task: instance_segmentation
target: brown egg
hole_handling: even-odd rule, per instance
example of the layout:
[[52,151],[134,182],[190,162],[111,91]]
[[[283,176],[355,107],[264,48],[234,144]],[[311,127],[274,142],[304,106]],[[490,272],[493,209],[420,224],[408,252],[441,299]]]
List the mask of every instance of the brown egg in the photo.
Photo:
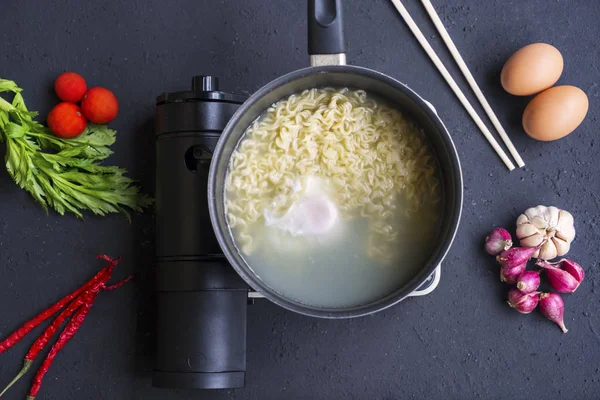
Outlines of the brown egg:
[[533,98],[524,111],[522,121],[524,129],[528,135],[535,139],[542,141],[553,141],[564,137],[574,131],[581,123],[584,119],[587,113],[589,105],[587,95],[580,89],[576,87],[566,85],[553,87],[544,91]]
[[526,46],[520,49],[511,56],[505,63],[501,72],[501,84],[506,91],[514,95],[526,96],[538,93],[554,85],[558,80],[563,70],[563,58],[561,54],[554,46],[543,43],[535,43]]

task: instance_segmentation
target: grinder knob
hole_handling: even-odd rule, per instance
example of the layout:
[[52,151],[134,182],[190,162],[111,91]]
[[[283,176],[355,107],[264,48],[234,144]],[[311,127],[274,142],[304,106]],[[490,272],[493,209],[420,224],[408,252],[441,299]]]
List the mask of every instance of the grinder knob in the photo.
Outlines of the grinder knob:
[[192,80],[192,91],[218,91],[218,78],[213,76],[195,76]]

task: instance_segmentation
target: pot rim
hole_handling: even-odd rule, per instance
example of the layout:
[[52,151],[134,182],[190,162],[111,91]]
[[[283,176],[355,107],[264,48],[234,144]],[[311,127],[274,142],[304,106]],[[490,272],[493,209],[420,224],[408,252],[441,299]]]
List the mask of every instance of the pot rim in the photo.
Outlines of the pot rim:
[[[422,285],[441,263],[447,254],[457,233],[461,217],[463,204],[463,179],[461,165],[456,147],[446,127],[431,104],[405,84],[385,74],[363,67],[348,65],[330,65],[328,66],[308,67],[288,73],[270,82],[251,95],[239,108],[227,124],[214,150],[208,178],[208,202],[211,222],[221,249],[231,265],[242,278],[255,290],[274,303],[286,309],[308,316],[333,319],[360,317],[384,310],[402,301]],[[445,237],[439,239],[446,241],[437,250],[435,257],[430,259],[412,279],[400,288],[371,303],[351,308],[320,308],[300,303],[287,298],[264,283],[245,261],[240,267],[234,254],[239,252],[237,247],[229,248],[224,235],[231,235],[230,230],[221,232],[217,216],[215,189],[217,176],[216,160],[222,157],[226,138],[243,115],[259,100],[276,88],[290,82],[310,75],[325,74],[330,72],[343,72],[363,75],[383,82],[401,91],[422,110],[437,127],[438,134],[445,143],[448,150],[454,175],[455,204],[450,222],[450,228]]]

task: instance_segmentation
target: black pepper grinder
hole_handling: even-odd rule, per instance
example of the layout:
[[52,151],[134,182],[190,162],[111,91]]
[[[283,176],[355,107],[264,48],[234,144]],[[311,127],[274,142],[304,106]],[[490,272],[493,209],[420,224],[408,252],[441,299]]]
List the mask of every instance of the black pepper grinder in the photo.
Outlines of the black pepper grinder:
[[198,76],[193,78],[191,91],[161,94],[157,99],[156,122],[156,202],[157,314],[157,356],[153,382],[155,387],[218,389],[243,387],[245,382],[246,358],[246,328],[248,287],[229,264],[221,252],[210,222],[207,200],[207,180],[213,150],[224,127],[244,99],[218,90],[218,79],[211,76]]

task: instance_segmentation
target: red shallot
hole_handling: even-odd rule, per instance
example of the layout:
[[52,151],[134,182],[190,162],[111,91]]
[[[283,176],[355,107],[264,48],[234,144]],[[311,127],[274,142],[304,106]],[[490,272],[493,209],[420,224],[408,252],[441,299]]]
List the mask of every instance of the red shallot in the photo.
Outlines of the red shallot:
[[495,256],[499,254],[503,251],[507,250],[512,247],[512,238],[510,234],[506,229],[502,228],[495,228],[485,239],[485,250],[489,255]]
[[526,263],[539,248],[539,247],[526,248],[516,247],[510,248],[500,253],[495,259],[501,264],[503,268],[510,268],[518,266]]
[[527,314],[533,311],[537,306],[539,302],[540,298],[539,292],[529,293],[527,294],[522,292],[518,289],[513,288],[509,291],[508,296],[508,302],[509,306],[513,308],[519,312],[523,314]]
[[517,281],[520,275],[525,272],[527,264],[526,262],[519,265],[514,266],[510,267],[501,267],[500,277],[501,281],[509,284],[513,284],[517,283]]
[[522,292],[526,294],[535,292],[539,288],[540,284],[540,276],[539,272],[535,271],[525,271],[518,277],[517,284],[517,288]]
[[557,291],[563,293],[572,293],[578,288],[584,277],[584,271],[577,263],[564,259],[556,263],[549,263],[542,260],[537,261],[537,265],[545,269],[549,284]]
[[556,323],[561,329],[565,334],[568,331],[564,323],[564,303],[562,299],[559,294],[553,293],[541,293],[539,304],[541,313],[548,319]]
[[560,267],[561,268],[569,273],[574,277],[580,282],[584,280],[585,273],[582,267],[578,264],[573,261],[566,259],[561,259],[560,261],[559,259]]

